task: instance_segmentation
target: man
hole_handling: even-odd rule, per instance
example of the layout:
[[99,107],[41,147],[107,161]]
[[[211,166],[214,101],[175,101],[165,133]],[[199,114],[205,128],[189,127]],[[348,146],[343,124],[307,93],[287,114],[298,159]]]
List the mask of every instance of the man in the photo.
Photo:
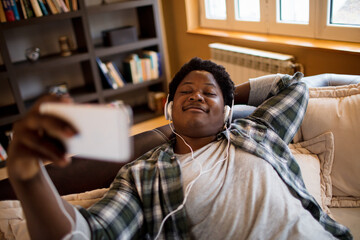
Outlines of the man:
[[[300,125],[306,109],[308,97],[306,85],[297,81],[303,75],[275,75],[258,79],[235,88],[224,68],[209,61],[194,58],[180,69],[169,86],[169,108],[167,112],[171,115],[176,136],[172,141],[155,148],[121,169],[104,198],[88,209],[76,209],[59,199],[44,171],[36,172],[23,178],[19,170],[24,163],[37,162],[36,158],[48,159],[60,165],[65,165],[64,150],[55,138],[48,135],[70,137],[77,132],[68,124],[55,118],[38,114],[38,106],[22,121],[16,124],[14,140],[9,150],[8,170],[11,181],[24,209],[30,234],[35,239],[56,239],[64,237],[102,239],[187,239],[191,238],[198,239],[311,239],[352,238],[348,229],[335,222],[326,215],[305,188],[298,167],[287,146]],[[267,98],[248,118],[236,120],[228,131],[228,109],[233,103],[261,102]]]

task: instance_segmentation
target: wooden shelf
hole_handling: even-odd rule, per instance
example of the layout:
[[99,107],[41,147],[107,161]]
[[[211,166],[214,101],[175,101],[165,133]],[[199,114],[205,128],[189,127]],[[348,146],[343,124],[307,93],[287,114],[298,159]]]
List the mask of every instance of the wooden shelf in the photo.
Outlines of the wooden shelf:
[[82,87],[79,87],[74,89],[70,89],[69,92],[70,96],[77,102],[81,103],[90,102],[94,101],[98,99],[98,96],[94,87],[92,86],[86,86]]
[[60,56],[60,54],[56,54],[44,56],[40,58],[36,62],[24,61],[14,63],[14,67],[20,69],[18,70],[27,71],[39,70],[51,68],[57,67],[56,68],[60,67],[64,65],[68,65],[85,61],[89,60],[90,58],[88,53],[76,53],[70,56],[66,57],[64,57]]
[[87,10],[88,14],[96,14],[106,12],[110,12],[125,9],[140,7],[145,6],[152,5],[154,1],[150,0],[131,0],[133,1],[128,1],[115,3],[107,4],[103,4],[95,6],[87,7]]
[[83,12],[79,10],[77,11],[71,11],[71,12],[45,16],[40,17],[36,17],[28,19],[24,19],[16,21],[10,22],[1,23],[0,25],[0,29],[4,30],[9,29],[20,27],[23,27],[33,25],[41,24],[65,20],[82,17]]
[[159,40],[158,38],[150,38],[148,39],[142,39],[136,42],[121,45],[108,47],[100,46],[99,46],[95,48],[95,52],[96,56],[101,57],[127,52],[133,51],[135,50],[153,46],[158,45],[160,41]]
[[98,102],[98,94],[96,93],[86,93],[88,94],[84,94],[73,96],[73,97],[75,101],[75,102],[80,103],[97,102]]
[[135,84],[130,83],[125,85],[126,86],[116,89],[107,89],[103,91],[103,93],[105,97],[109,97],[121,94],[126,92],[133,91],[144,88],[164,82],[163,81],[160,77],[160,79],[151,80]]
[[[145,93],[154,89],[165,92],[164,87],[166,81],[165,77],[136,84],[130,84],[118,89],[107,89],[102,81],[96,61],[97,57],[116,63],[121,72],[121,62],[129,55],[133,53],[139,53],[143,50],[148,49],[159,52],[162,74],[166,76],[164,61],[161,28],[159,16],[157,16],[158,0],[131,0],[97,6],[86,7],[85,0],[78,0],[79,10],[59,14],[20,20],[12,22],[0,23],[0,53],[4,64],[0,66],[0,81],[9,81],[8,89],[2,91],[9,96],[10,92],[16,104],[8,107],[0,107],[0,126],[8,126],[25,114],[29,108],[33,105],[37,98],[27,99],[23,96],[42,96],[45,87],[39,84],[51,85],[61,81],[65,82],[70,86],[83,85],[80,87],[69,89],[69,93],[77,103],[105,103],[110,99],[116,99],[121,98],[125,101],[133,96],[137,96],[138,92]],[[113,12],[125,19],[128,13],[122,16],[123,11],[117,10],[128,10],[132,13],[136,11],[136,15],[132,20],[138,28],[139,40],[127,44],[109,47],[103,46],[95,46],[96,40],[92,31],[90,15]],[[32,33],[39,30],[44,43],[47,39],[57,38],[56,33],[73,32],[75,44],[78,48],[70,57],[63,57],[58,53],[41,56],[37,61],[31,62],[26,60],[13,62],[11,58],[20,59],[13,56],[17,54],[16,44],[33,38]],[[135,107],[134,114],[135,123],[157,116],[148,109]],[[106,29],[105,25],[113,26],[113,23],[105,24],[101,23],[95,28],[101,28],[94,30],[100,32]],[[42,79],[53,75],[53,73],[60,73],[57,79]],[[30,86],[33,79],[37,81],[28,93],[25,85]],[[42,27],[55,28],[53,32],[42,31]],[[49,44],[49,48],[56,48],[57,44]],[[72,73],[76,74],[77,79],[68,76]],[[32,26],[33,31],[28,31],[27,26]],[[55,52],[59,49],[51,49],[47,52]],[[57,31],[57,26],[66,23]],[[35,36],[34,41],[40,41]],[[50,22],[51,26],[44,26]]]

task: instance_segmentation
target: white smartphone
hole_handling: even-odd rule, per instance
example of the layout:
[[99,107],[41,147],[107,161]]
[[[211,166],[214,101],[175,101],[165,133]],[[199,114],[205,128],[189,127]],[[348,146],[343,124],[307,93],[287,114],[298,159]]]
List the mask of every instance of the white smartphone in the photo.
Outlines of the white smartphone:
[[69,139],[64,140],[68,153],[74,155],[88,159],[92,159],[99,160],[117,162],[125,162],[129,160],[132,154],[133,148],[129,132],[132,121],[132,113],[131,108],[123,104],[116,107],[98,104],[77,104],[55,103],[43,103],[40,107],[40,113],[45,114],[53,115],[65,120],[72,124],[80,133]]

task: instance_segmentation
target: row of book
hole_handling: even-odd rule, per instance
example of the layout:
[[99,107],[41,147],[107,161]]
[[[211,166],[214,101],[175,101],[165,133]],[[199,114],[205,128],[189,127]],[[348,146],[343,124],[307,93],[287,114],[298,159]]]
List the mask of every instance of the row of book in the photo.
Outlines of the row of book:
[[9,22],[36,17],[47,16],[47,15],[63,13],[74,11],[78,10],[78,5],[77,0],[0,0],[0,22]]
[[123,62],[123,75],[115,63],[111,61],[102,62],[100,58],[96,58],[97,64],[100,71],[103,82],[105,86],[110,88],[115,89],[122,87],[128,83],[132,83],[135,84],[154,79],[158,79],[161,74],[161,69],[159,60],[159,56],[158,52],[152,51],[143,51],[140,55],[136,54],[132,54],[127,57]]
[[100,58],[97,57],[96,59],[99,70],[100,70],[102,79],[105,85],[113,89],[118,89],[116,88],[123,87],[126,83],[126,81],[115,63],[111,61],[103,62],[102,62]]
[[159,61],[159,53],[154,51],[146,50],[148,51],[142,51],[141,55],[136,54],[132,54],[124,60],[124,72],[126,77],[133,83],[139,83],[141,82],[159,78],[161,74],[161,69]]

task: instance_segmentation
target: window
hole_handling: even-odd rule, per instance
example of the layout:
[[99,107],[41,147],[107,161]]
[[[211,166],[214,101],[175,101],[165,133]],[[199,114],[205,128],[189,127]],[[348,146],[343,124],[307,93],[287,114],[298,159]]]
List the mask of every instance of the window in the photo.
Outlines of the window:
[[260,1],[258,0],[238,0],[236,1],[235,2],[235,19],[238,21],[252,21],[259,22],[260,20]]
[[232,30],[274,34],[335,40],[360,42],[360,0],[200,0],[200,24],[202,27]]
[[332,0],[329,7],[330,7],[329,12],[329,24],[333,25],[344,26],[360,26],[360,2],[355,0],[351,1],[347,0]]
[[226,4],[225,0],[205,0],[205,8],[206,18],[209,19],[220,19],[225,20],[226,18]]
[[308,24],[309,22],[309,0],[280,0],[278,6],[277,22],[285,23],[302,24]]

